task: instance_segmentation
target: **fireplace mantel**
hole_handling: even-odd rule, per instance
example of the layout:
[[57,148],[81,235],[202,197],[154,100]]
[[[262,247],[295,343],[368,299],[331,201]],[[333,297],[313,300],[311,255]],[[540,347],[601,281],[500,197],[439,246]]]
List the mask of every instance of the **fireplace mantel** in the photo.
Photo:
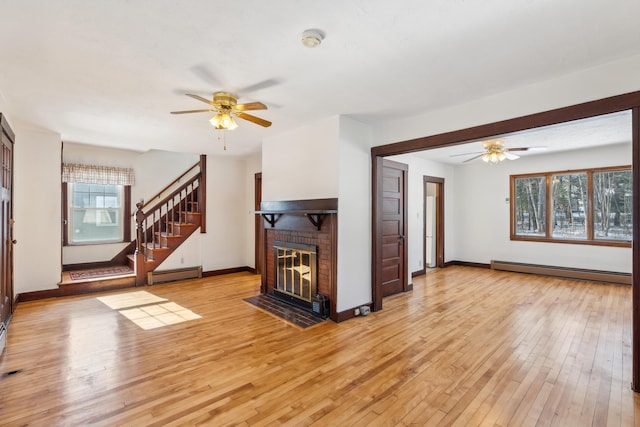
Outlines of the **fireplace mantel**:
[[296,209],[294,210],[266,210],[254,211],[251,213],[260,214],[270,225],[273,228],[281,215],[287,214],[288,215],[302,215],[306,217],[317,230],[321,230],[322,221],[327,214],[334,214],[338,212],[337,209],[313,210]]
[[260,211],[254,211],[251,213],[260,214],[269,225],[273,229],[282,215],[296,215],[306,217],[309,221],[318,231],[321,229],[322,223],[326,215],[338,213],[337,206],[338,199],[332,199],[317,199],[305,200],[283,201],[262,201]]
[[262,283],[261,292],[270,294],[274,294],[275,274],[274,241],[298,244],[313,245],[317,247],[317,266],[318,270],[317,285],[317,292],[329,299],[330,309],[330,319],[337,321],[336,305],[337,257],[337,242],[338,198],[334,199],[322,199],[283,201],[265,201],[261,203],[260,210],[251,212],[262,216],[264,223],[262,243]]

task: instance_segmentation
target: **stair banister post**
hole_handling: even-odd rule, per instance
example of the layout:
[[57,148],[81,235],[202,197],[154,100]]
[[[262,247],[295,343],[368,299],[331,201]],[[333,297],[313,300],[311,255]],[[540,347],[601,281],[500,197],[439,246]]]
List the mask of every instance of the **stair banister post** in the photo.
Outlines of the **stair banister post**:
[[144,239],[144,229],[145,215],[142,210],[143,202],[141,201],[136,204],[137,210],[135,215],[136,225],[136,237],[135,264],[136,286],[146,285],[146,271],[145,262]]

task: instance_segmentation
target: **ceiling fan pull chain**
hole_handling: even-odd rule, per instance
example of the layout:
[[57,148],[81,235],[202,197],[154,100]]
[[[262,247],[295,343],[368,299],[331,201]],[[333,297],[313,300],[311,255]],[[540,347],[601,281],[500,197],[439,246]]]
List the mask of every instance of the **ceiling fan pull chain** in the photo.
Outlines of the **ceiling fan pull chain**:
[[226,140],[226,133],[225,129],[221,129],[216,132],[218,132],[218,136],[217,138],[219,141],[222,140],[223,144],[224,151],[228,150],[227,149]]

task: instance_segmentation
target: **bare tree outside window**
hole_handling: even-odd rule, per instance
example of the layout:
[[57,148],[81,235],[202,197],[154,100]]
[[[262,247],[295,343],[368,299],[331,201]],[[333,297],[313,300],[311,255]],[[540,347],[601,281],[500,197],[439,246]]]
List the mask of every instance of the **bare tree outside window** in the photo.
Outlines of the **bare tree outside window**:
[[538,177],[518,178],[515,180],[516,210],[515,214],[516,220],[516,234],[520,235],[537,236],[544,236],[546,233],[546,222],[545,218],[546,208],[546,196],[545,177]]
[[613,171],[593,173],[594,226],[594,239],[631,240],[632,224],[631,199],[632,191],[632,184],[631,171]]
[[587,173],[580,173],[578,174],[552,175],[552,200],[553,204],[552,208],[553,216],[552,237],[556,238],[577,239],[586,239],[587,235],[585,219],[585,209],[587,206]]

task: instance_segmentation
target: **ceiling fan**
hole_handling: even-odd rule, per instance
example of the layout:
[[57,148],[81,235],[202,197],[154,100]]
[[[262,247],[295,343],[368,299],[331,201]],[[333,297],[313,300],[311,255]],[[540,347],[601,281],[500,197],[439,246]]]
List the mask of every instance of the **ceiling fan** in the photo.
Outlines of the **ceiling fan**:
[[505,147],[501,138],[488,140],[483,142],[484,151],[480,152],[474,152],[452,155],[451,157],[474,155],[474,156],[462,162],[466,163],[474,160],[480,158],[485,162],[494,164],[501,162],[506,159],[513,160],[517,159],[521,156],[511,153],[515,151],[541,151],[546,150],[546,147],[521,147],[513,148]]
[[269,127],[272,123],[268,121],[250,114],[245,113],[245,111],[258,110],[266,110],[267,106],[260,102],[253,102],[242,104],[237,104],[237,97],[231,93],[223,92],[215,92],[212,100],[193,94],[185,94],[190,97],[210,105],[210,108],[197,110],[174,111],[170,114],[184,114],[206,112],[211,112],[216,114],[208,121],[217,129],[221,129],[232,130],[239,127],[233,116],[249,121],[264,127]]

